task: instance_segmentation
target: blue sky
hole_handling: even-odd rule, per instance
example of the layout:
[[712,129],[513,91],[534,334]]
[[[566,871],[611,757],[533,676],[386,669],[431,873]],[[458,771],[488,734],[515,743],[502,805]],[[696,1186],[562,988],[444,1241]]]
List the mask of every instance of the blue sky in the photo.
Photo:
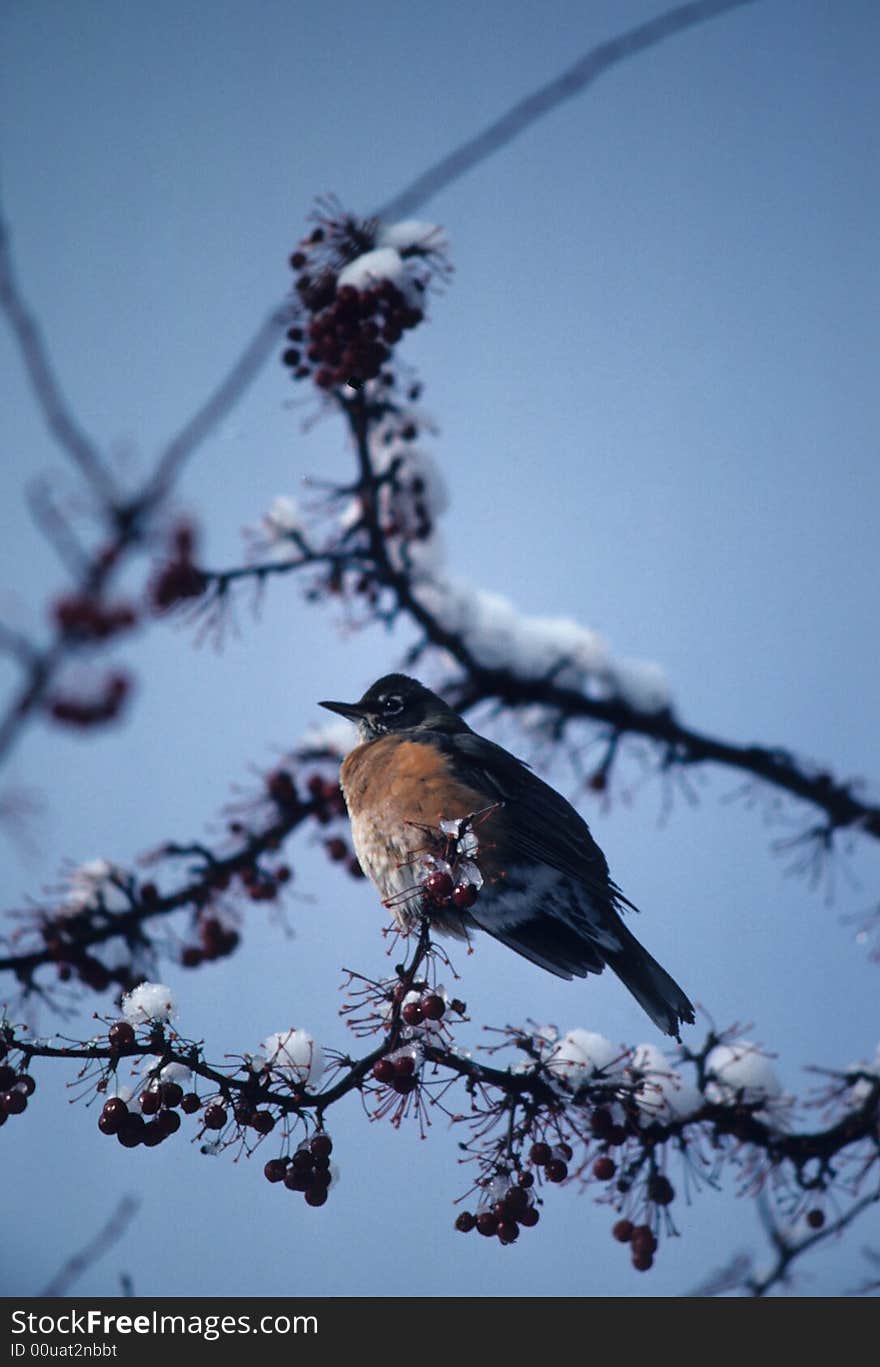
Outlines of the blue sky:
[[[421,373],[440,432],[433,446],[453,495],[443,534],[457,575],[511,597],[523,611],[576,618],[604,633],[618,651],[663,663],[683,719],[731,739],[785,745],[847,776],[876,779],[877,385],[877,6],[768,0],[719,19],[620,66],[425,207],[448,230],[455,276],[403,353]],[[640,0],[611,3],[349,3],[47,3],[6,4],[0,16],[0,177],[19,270],[81,424],[128,470],[143,473],[289,284],[286,262],[316,195],[329,190],[364,213],[590,46],[658,11]],[[464,1187],[452,1136],[438,1120],[428,1140],[365,1122],[356,1104],[332,1116],[343,1182],[318,1212],[268,1186],[257,1164],[205,1159],[184,1141],[130,1153],[98,1137],[92,1112],[66,1102],[59,1068],[43,1067],[29,1115],[2,1131],[15,1173],[3,1206],[18,1239],[0,1255],[0,1287],[35,1294],[129,1190],[144,1203],[123,1241],[78,1284],[84,1294],[112,1293],[126,1270],[138,1294],[679,1294],[729,1249],[761,1245],[754,1211],[728,1186],[676,1211],[682,1234],[640,1278],[610,1241],[608,1213],[573,1191],[551,1192],[540,1227],[509,1250],[453,1233],[453,1199]],[[104,856],[125,863],[163,839],[199,837],[253,765],[265,767],[320,717],[316,699],[353,696],[401,660],[408,632],[345,634],[333,609],[309,607],[285,580],[219,652],[162,623],[123,652],[140,684],[127,722],[87,741],[36,728],[22,742],[6,780],[43,791],[31,855],[3,846],[9,906],[57,879],[62,860]],[[722,800],[738,786],[732,775],[695,774],[699,804],[678,798],[667,816],[660,784],[632,766],[610,811],[577,798],[623,889],[644,911],[638,931],[721,1027],[739,1021],[772,1050],[787,1088],[804,1092],[809,1064],[839,1066],[872,1053],[878,1040],[877,969],[841,918],[876,905],[877,854],[860,848],[842,867],[834,903],[785,873],[761,810]],[[186,1028],[218,1058],[293,1023],[338,1046],[341,965],[382,972],[381,910],[370,887],[338,878],[307,837],[290,850],[297,872],[291,939],[261,911],[248,922],[241,953],[197,975],[168,966]],[[199,517],[209,564],[238,563],[242,538],[278,493],[300,493],[305,475],[345,478],[351,463],[341,428],[329,418],[306,430],[282,368],[273,362],[185,473],[178,506]],[[5,440],[0,617],[38,626],[63,573],[23,512],[23,490],[41,472],[73,489],[26,390],[14,349],[0,334]],[[654,1037],[635,1004],[611,977],[564,985],[487,940],[457,968],[478,1022],[554,1021],[634,1043]],[[859,1282],[868,1223],[853,1239],[815,1259],[800,1290],[833,1295]],[[496,733],[514,749],[524,741],[510,725]],[[64,1029],[89,1032],[88,1012]]]

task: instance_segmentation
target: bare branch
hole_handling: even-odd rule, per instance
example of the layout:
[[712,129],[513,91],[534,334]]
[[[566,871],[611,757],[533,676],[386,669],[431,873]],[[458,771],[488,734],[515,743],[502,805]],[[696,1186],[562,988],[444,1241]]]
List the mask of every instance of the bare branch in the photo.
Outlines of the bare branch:
[[667,12],[591,50],[563,73],[519,102],[479,134],[465,142],[422,174],[405,189],[378,209],[375,215],[380,219],[391,220],[411,214],[448,185],[457,180],[513,140],[536,121],[582,91],[609,68],[685,30],[753,0],[695,0]]
[[44,1297],[58,1297],[66,1295],[70,1286],[114,1245],[120,1240],[139,1209],[140,1203],[136,1198],[126,1194],[121,1200],[116,1209],[95,1237],[64,1264],[41,1293]]

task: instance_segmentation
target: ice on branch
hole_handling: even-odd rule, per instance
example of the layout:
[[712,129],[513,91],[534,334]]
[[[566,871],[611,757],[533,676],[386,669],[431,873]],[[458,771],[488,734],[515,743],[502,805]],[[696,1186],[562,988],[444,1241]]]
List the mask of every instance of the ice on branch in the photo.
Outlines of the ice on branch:
[[650,1042],[635,1046],[629,1065],[629,1071],[635,1083],[635,1096],[637,1104],[647,1119],[665,1120],[685,1119],[699,1111],[704,1100],[697,1087],[683,1079],[680,1073],[674,1069],[662,1051]]
[[602,1035],[578,1027],[567,1032],[552,1048],[547,1063],[548,1070],[575,1091],[599,1075],[606,1077],[620,1069],[624,1063],[623,1051]]
[[[849,1093],[849,1103],[855,1107],[861,1107],[868,1098],[874,1085],[866,1076],[855,1081]],[[880,1080],[880,1043],[878,1043],[873,1060],[869,1062],[852,1063],[846,1071],[850,1073],[863,1073]]]
[[174,995],[166,985],[144,982],[123,997],[121,1005],[124,1019],[134,1026],[152,1023],[168,1023],[177,1016],[177,1007]]
[[445,231],[437,225],[419,220],[403,220],[380,228],[377,239],[377,246],[394,248],[402,256],[416,255],[429,256],[433,254],[445,255],[449,245]]
[[324,1069],[324,1056],[322,1048],[309,1034],[302,1030],[291,1028],[285,1031],[272,1034],[263,1041],[260,1047],[268,1069],[292,1081],[313,1086],[319,1081]]
[[129,903],[119,885],[126,875],[121,868],[102,858],[97,858],[83,864],[74,869],[68,880],[69,890],[61,912],[71,915],[102,908],[109,911],[122,911],[128,909]]

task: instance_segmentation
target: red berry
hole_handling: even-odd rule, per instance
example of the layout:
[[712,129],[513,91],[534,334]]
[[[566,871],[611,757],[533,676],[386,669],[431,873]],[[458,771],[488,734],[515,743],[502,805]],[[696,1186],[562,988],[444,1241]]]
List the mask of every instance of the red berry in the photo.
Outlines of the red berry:
[[624,1243],[630,1242],[634,1229],[632,1222],[626,1219],[621,1219],[614,1224],[612,1228],[612,1234],[615,1240]]
[[517,1180],[520,1186],[526,1189],[531,1188],[534,1184],[534,1174],[528,1171],[523,1171],[518,1174]]
[[540,1217],[539,1212],[536,1206],[529,1205],[517,1218],[519,1224],[526,1228],[534,1227],[538,1222]]
[[593,1174],[599,1181],[610,1181],[614,1176],[616,1172],[616,1163],[609,1157],[605,1156],[601,1156],[595,1160],[593,1167]]
[[560,1183],[564,1181],[568,1174],[568,1169],[566,1164],[560,1159],[553,1158],[545,1166],[545,1174],[549,1182]]
[[500,1242],[505,1245],[513,1243],[519,1236],[519,1230],[518,1225],[513,1221],[507,1220],[503,1220],[498,1223],[496,1234]]
[[326,1203],[328,1196],[328,1192],[325,1186],[318,1184],[312,1184],[305,1190],[305,1200],[307,1204],[313,1207],[318,1207]]
[[16,1090],[11,1090],[0,1094],[0,1104],[8,1115],[18,1115],[23,1113],[27,1106],[27,1098],[23,1093]]
[[345,840],[339,837],[334,837],[325,841],[325,848],[330,859],[335,862],[340,862],[346,859],[349,852]]
[[387,1084],[393,1081],[396,1072],[394,1064],[390,1058],[380,1058],[374,1063],[372,1071],[374,1078],[381,1083]]
[[496,1234],[498,1226],[497,1216],[491,1210],[483,1210],[477,1214],[475,1223],[478,1232],[485,1237],[490,1237]]
[[172,1081],[168,1081],[161,1084],[161,1093],[163,1104],[168,1107],[174,1108],[181,1104],[183,1097],[183,1092],[182,1087],[177,1083]]
[[818,1209],[813,1209],[808,1212],[806,1219],[810,1228],[820,1230],[825,1224],[825,1216],[822,1210]]
[[530,1158],[533,1163],[539,1166],[543,1166],[551,1160],[552,1156],[552,1151],[547,1143],[538,1142],[532,1145],[530,1153]]
[[322,1131],[314,1135],[310,1141],[310,1150],[314,1156],[327,1158],[333,1152],[333,1145],[331,1137]]
[[161,1112],[157,1118],[156,1123],[161,1131],[163,1139],[167,1137],[179,1130],[182,1123],[179,1114],[173,1110],[166,1110]]
[[425,1018],[432,1021],[437,1021],[441,1019],[445,1013],[446,1008],[446,1004],[443,998],[439,995],[435,993],[428,993],[423,996],[421,1003],[421,1008]]
[[653,1253],[645,1251],[643,1252],[634,1252],[632,1258],[632,1263],[634,1268],[641,1272],[649,1270],[653,1265]]
[[308,1147],[301,1147],[296,1150],[291,1159],[291,1165],[294,1170],[301,1173],[312,1173],[314,1166],[314,1156]]
[[207,1129],[215,1130],[219,1130],[223,1129],[227,1122],[228,1117],[226,1109],[219,1102],[214,1102],[207,1107],[204,1114],[204,1124]]
[[0,1067],[0,1092],[8,1091],[12,1087],[16,1080],[16,1073],[14,1069],[6,1064]]
[[462,910],[466,910],[473,906],[478,897],[478,889],[474,884],[462,882],[454,886],[452,893],[452,900],[457,909]]
[[470,1211],[463,1211],[458,1216],[455,1222],[455,1229],[461,1232],[469,1232],[475,1228],[476,1224],[476,1218]]
[[201,1101],[197,1093],[191,1092],[184,1095],[180,1104],[183,1111],[187,1114],[194,1114],[201,1108]]
[[633,1228],[630,1240],[634,1255],[644,1253],[653,1254],[657,1247],[656,1239],[649,1225],[640,1225]]
[[122,1146],[132,1148],[141,1143],[146,1124],[141,1115],[130,1113],[122,1121],[117,1130],[117,1139]]
[[663,1174],[654,1174],[648,1181],[648,1199],[659,1205],[668,1205],[673,1201],[675,1194],[674,1189],[668,1179]]
[[287,1165],[286,1160],[279,1158],[268,1160],[265,1165],[264,1170],[264,1174],[268,1181],[272,1183],[277,1183],[284,1180],[287,1170]]
[[520,1186],[512,1186],[505,1194],[501,1203],[507,1215],[518,1219],[520,1215],[529,1205],[529,1200],[526,1190]]
[[251,1115],[250,1126],[260,1134],[265,1135],[269,1134],[274,1128],[275,1124],[275,1120],[271,1113],[267,1110],[258,1110]]
[[161,1102],[161,1096],[158,1088],[151,1086],[144,1089],[139,1098],[141,1113],[147,1116],[153,1116],[159,1111]]
[[564,1162],[570,1162],[573,1157],[573,1150],[568,1143],[562,1141],[554,1147],[554,1156],[561,1158]]
[[128,1021],[118,1021],[111,1026],[108,1032],[108,1038],[110,1046],[115,1049],[123,1049],[132,1047],[135,1042],[135,1030]]
[[412,1001],[405,1004],[402,1009],[401,1014],[405,1023],[411,1026],[416,1026],[422,1023],[424,1019],[424,1015],[422,1007],[420,1003],[416,1001]]
[[418,1086],[418,1080],[414,1075],[396,1077],[392,1085],[394,1091],[401,1095],[407,1095],[413,1092]]
[[410,1054],[401,1054],[392,1061],[397,1079],[410,1077],[415,1073],[415,1058]]
[[454,891],[454,884],[451,875],[441,870],[434,870],[425,881],[425,888],[432,901],[439,906],[448,902]]
[[141,1143],[148,1147],[154,1147],[161,1143],[166,1136],[163,1131],[159,1119],[145,1124],[141,1137]]

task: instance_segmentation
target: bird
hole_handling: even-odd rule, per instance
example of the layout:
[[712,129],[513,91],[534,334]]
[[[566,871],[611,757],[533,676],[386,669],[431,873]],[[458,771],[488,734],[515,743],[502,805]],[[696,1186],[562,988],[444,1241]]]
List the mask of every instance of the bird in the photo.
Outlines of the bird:
[[356,723],[359,743],[344,758],[339,775],[357,858],[401,930],[410,931],[427,919],[431,931],[469,941],[478,928],[547,971],[569,980],[612,969],[661,1032],[680,1040],[680,1025],[694,1023],[694,1008],[687,995],[633,935],[622,919],[623,908],[637,910],[611,879],[606,858],[577,809],[519,758],[474,731],[444,700],[414,678],[394,672],[377,680],[356,703],[323,701],[319,705]]

